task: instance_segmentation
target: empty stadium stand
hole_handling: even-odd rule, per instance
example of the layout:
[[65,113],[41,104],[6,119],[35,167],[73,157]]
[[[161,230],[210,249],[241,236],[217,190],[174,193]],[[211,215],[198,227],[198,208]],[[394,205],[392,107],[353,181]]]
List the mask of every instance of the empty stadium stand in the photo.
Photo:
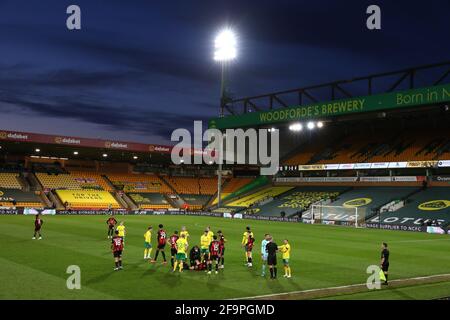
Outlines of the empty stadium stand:
[[67,174],[56,174],[40,173],[36,173],[36,176],[44,188],[53,189],[72,189],[76,190],[81,189],[91,189],[98,190],[113,191],[112,187],[110,186],[101,174],[95,172],[83,171],[73,171]]
[[157,193],[127,193],[127,194],[139,208],[140,209],[169,209],[173,207],[170,204],[166,199],[163,194]]
[[167,181],[171,184],[178,194],[188,194],[193,195],[191,194],[202,195],[214,195],[217,191],[217,178],[207,178],[185,177],[167,177]]
[[7,189],[2,186],[0,189],[0,207],[27,207],[40,208],[44,206],[39,197],[37,193],[32,191],[24,191],[17,189]]
[[279,195],[292,189],[294,187],[279,186],[274,187],[267,187],[263,189],[249,195],[243,197],[239,199],[226,204],[227,207],[240,208],[247,208],[253,206],[258,203],[267,199],[275,197]]
[[199,210],[203,208],[208,202],[211,197],[210,195],[202,195],[194,194],[192,195],[182,195],[182,197],[185,202],[190,210]]
[[222,190],[222,192],[227,193],[231,193],[236,191],[247,184],[251,182],[255,178],[244,178],[236,177],[228,180],[226,184],[224,186]]
[[358,207],[360,212],[365,214],[367,218],[377,213],[375,211],[383,205],[395,200],[401,200],[413,193],[419,191],[419,188],[415,187],[356,187],[338,196],[338,198],[330,204],[334,206],[353,207]]
[[[450,187],[431,187],[414,194],[407,199],[404,207],[392,213],[392,215],[402,218],[409,218],[431,220],[441,220],[443,225],[449,225],[450,221]],[[383,215],[385,217],[391,215],[387,213]]]
[[[238,190],[248,184],[255,179],[253,178],[240,177],[237,177],[226,180],[222,189],[222,194],[221,199],[225,198],[232,193]],[[216,196],[214,200],[212,203],[214,205],[218,203],[218,199]]]
[[299,213],[309,208],[311,204],[318,202],[318,201],[331,200],[335,199],[341,193],[347,189],[344,187],[335,186],[337,187],[299,187],[288,191],[276,197],[271,201],[253,209],[252,212],[259,215],[272,216],[280,216],[281,212],[284,212],[286,216],[291,216]]
[[0,173],[0,186],[1,188],[14,189],[22,189],[22,185],[20,183],[18,179],[19,175],[19,173]]
[[299,153],[291,157],[285,161],[285,165],[321,164],[344,163],[385,162],[414,161],[450,159],[450,133],[448,129],[440,129],[425,131],[415,130],[411,131],[407,130],[377,130],[373,132],[364,128],[360,128],[352,132],[337,139],[333,137],[327,137],[329,139],[319,138],[312,143],[306,143]]
[[107,174],[107,177],[118,190],[122,190],[126,192],[151,193],[171,193],[172,191],[158,176],[150,174]]

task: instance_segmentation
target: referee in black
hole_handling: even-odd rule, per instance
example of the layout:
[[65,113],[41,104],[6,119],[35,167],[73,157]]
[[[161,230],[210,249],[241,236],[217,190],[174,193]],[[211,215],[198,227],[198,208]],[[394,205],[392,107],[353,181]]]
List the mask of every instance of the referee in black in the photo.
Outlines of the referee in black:
[[276,279],[277,277],[277,259],[278,245],[274,242],[272,237],[270,237],[269,241],[270,241],[266,246],[266,250],[268,254],[267,261],[267,263],[269,266],[270,271],[271,279]]
[[381,264],[380,262],[381,267],[386,279],[384,283],[382,284],[387,285],[388,285],[388,277],[389,261],[389,257],[390,253],[388,248],[388,244],[384,242],[382,243],[381,260]]

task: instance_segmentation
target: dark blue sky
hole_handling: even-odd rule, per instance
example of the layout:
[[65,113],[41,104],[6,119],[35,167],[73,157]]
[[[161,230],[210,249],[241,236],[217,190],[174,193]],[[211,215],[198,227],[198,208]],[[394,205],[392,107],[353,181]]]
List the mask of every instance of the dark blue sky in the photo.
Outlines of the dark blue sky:
[[[450,0],[410,1],[401,0],[379,1],[352,0],[338,1],[195,1],[53,0],[30,1],[20,0],[0,1],[0,129],[117,139],[149,143],[168,143],[172,129],[180,127],[192,128],[193,120],[205,120],[218,114],[219,68],[212,58],[214,36],[223,25],[231,25],[239,34],[239,57],[231,67],[231,90],[236,97],[258,94],[408,67],[448,60],[450,56]],[[370,31],[365,28],[366,9],[369,4],[379,4],[382,10],[382,31]],[[71,4],[80,5],[82,12],[82,31],[69,31],[66,27],[66,7]]]

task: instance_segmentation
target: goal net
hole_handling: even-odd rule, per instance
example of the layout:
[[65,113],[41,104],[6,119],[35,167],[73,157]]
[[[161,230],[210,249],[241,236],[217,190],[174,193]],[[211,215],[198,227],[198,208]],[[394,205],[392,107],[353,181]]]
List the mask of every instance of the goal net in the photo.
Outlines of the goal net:
[[364,222],[366,214],[366,208],[356,207],[335,206],[327,205],[322,205],[311,205],[310,215],[311,221],[314,223],[330,224],[341,225],[353,225],[357,227],[361,226]]

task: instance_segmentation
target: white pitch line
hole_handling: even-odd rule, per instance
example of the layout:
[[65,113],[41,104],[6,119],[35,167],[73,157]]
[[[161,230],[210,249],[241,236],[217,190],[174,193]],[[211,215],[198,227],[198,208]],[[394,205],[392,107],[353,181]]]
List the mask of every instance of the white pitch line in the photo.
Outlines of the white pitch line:
[[[245,300],[252,299],[267,298],[277,296],[306,293],[317,292],[325,290],[336,290],[349,288],[361,286],[366,286],[366,282],[361,284],[355,284],[342,286],[322,288],[311,289],[299,291],[294,291],[282,293],[278,293],[262,295],[245,297],[228,299],[229,300]],[[389,283],[393,283],[405,281],[417,280],[432,279],[432,278],[450,276],[450,274],[441,274],[437,275],[425,276],[419,277],[390,280]]]
[[449,238],[443,239],[426,239],[408,240],[390,241],[390,243],[404,243],[419,242],[423,242],[440,241],[450,241],[450,236]]

